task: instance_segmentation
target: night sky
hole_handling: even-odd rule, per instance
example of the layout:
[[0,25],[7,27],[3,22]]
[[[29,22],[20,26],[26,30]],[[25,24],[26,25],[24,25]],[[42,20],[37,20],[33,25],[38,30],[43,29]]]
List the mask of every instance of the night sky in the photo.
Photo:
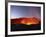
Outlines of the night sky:
[[37,18],[41,18],[41,8],[40,7],[28,6],[19,6],[11,5],[10,10],[11,19],[14,18],[26,17],[32,17],[32,16]]

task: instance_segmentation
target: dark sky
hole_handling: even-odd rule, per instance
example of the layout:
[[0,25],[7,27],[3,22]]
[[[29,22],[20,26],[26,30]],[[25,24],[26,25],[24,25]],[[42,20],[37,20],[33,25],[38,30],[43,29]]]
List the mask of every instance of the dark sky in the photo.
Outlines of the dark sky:
[[33,16],[34,17],[41,18],[41,8],[40,7],[28,6],[19,6],[11,5],[11,6],[10,10],[11,8],[10,14],[11,12],[10,16],[11,14],[11,18],[15,18],[26,17],[32,17]]

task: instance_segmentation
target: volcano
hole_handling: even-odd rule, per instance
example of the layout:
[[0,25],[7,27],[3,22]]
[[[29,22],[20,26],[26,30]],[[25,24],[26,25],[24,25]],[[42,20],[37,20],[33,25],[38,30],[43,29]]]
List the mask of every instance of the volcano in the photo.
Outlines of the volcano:
[[40,19],[34,17],[30,18],[23,18],[25,17],[21,18],[11,19],[11,24],[20,24],[31,25],[31,24],[35,25],[40,24]]

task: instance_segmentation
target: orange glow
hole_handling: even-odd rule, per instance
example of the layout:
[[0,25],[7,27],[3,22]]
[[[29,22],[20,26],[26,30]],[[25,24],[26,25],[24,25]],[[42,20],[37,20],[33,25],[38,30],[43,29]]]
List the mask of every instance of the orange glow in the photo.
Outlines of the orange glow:
[[33,17],[31,18],[23,18],[13,19],[12,18],[11,23],[16,24],[24,24],[28,25],[35,24],[39,24],[40,20],[36,19],[38,18]]

